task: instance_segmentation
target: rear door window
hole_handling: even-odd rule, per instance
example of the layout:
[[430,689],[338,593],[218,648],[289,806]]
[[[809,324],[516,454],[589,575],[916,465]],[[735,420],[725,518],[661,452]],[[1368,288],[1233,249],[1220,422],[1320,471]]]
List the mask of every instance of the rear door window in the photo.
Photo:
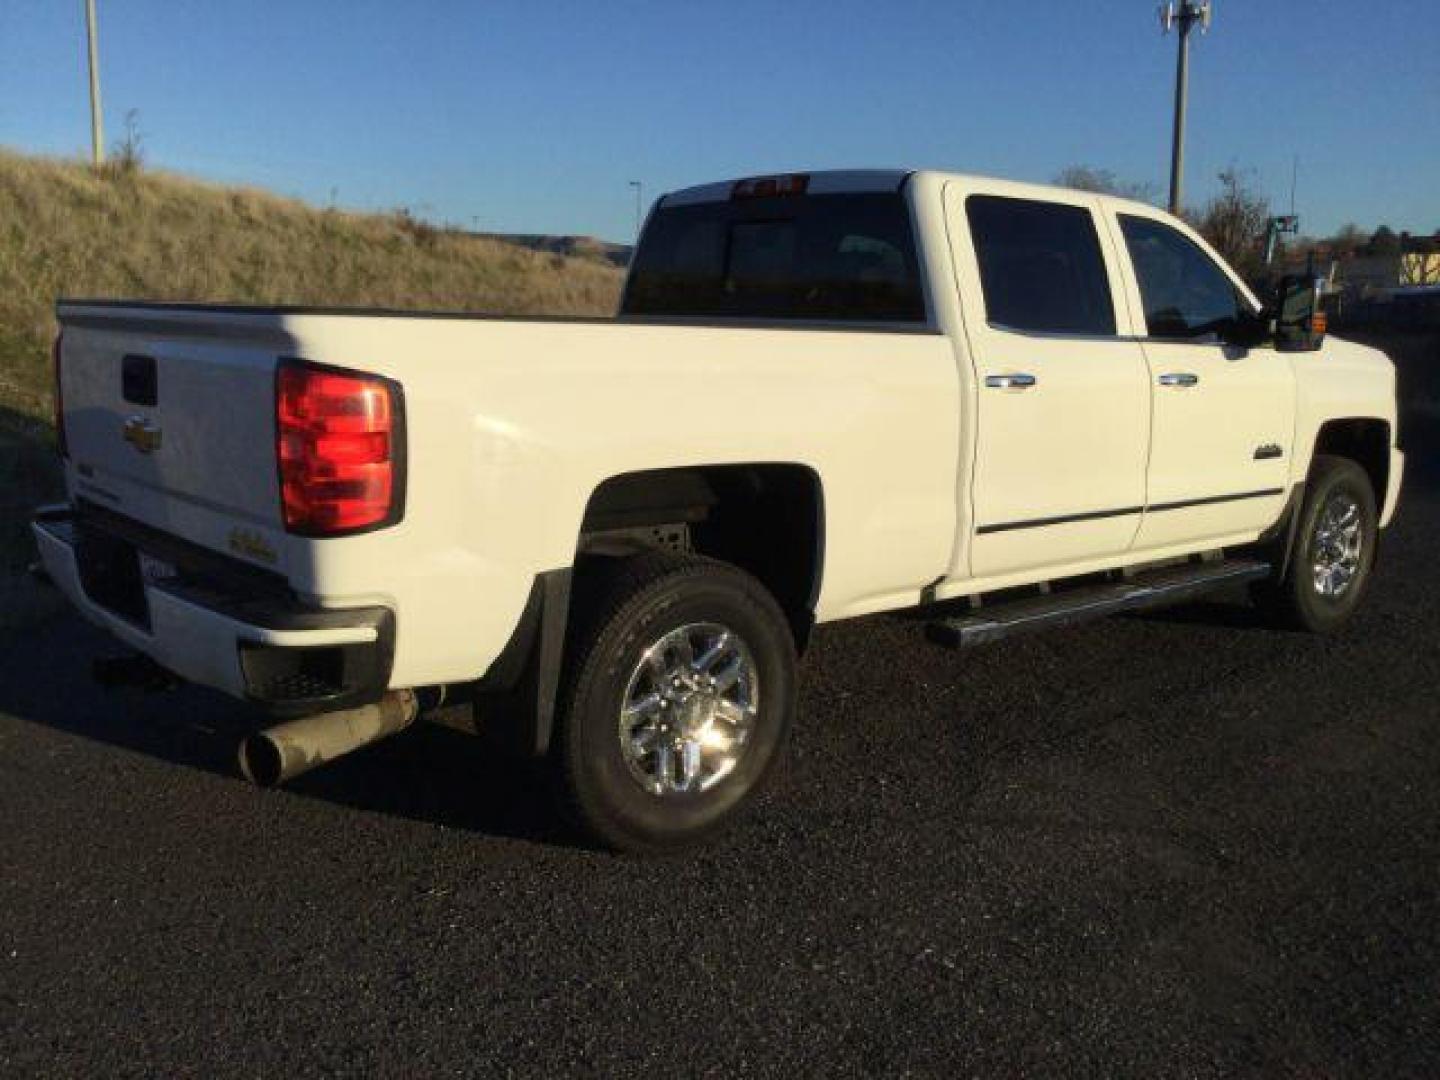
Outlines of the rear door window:
[[977,194],[966,199],[967,217],[978,260],[988,322],[1004,329],[1078,335],[1115,335],[1116,327],[1113,299],[1093,216],[1087,208],[1065,204]]

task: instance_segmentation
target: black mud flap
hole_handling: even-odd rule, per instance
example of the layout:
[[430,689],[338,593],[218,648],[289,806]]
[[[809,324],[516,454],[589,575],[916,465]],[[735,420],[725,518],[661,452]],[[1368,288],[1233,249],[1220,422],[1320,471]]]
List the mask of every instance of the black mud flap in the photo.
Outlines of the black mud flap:
[[473,708],[477,731],[498,749],[517,756],[538,757],[547,754],[554,726],[569,611],[572,571],[566,568],[537,574],[519,622],[504,650],[474,687]]

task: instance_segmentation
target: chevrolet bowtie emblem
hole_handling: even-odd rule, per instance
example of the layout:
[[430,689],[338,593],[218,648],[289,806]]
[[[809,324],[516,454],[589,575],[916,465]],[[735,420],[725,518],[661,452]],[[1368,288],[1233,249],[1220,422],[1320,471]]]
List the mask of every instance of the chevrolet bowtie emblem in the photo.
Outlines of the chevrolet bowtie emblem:
[[125,421],[122,431],[123,438],[140,452],[150,454],[160,446],[162,433],[160,428],[141,416],[132,416]]

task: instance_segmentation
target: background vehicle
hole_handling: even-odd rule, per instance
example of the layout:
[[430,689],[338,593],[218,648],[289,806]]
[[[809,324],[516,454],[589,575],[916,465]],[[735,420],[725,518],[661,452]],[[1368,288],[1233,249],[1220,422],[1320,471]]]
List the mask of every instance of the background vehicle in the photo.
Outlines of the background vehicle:
[[48,573],[84,612],[166,670],[296,718],[246,742],[241,761],[255,779],[273,782],[409,723],[427,698],[462,695],[484,729],[519,751],[554,755],[568,801],[592,833],[615,847],[649,850],[694,840],[727,820],[771,771],[794,717],[795,663],[815,622],[968,598],[966,614],[937,611],[934,638],[957,647],[1247,581],[1276,618],[1311,631],[1336,628],[1359,603],[1400,488],[1393,369],[1383,353],[1323,336],[1312,283],[1288,281],[1270,313],[1192,230],[1151,207],[1097,195],[946,174],[871,171],[762,177],[684,190],[657,202],[640,243],[618,321],[519,321],[450,315],[62,301],[57,365],[71,505],[40,512],[34,529]]

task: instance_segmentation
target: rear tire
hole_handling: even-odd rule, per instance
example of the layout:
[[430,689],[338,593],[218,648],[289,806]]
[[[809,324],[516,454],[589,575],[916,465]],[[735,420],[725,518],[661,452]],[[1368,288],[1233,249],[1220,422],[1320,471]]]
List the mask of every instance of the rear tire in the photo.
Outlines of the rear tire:
[[787,621],[775,600],[759,582],[734,566],[708,559],[655,554],[617,560],[596,571],[579,592],[555,743],[564,804],[579,825],[602,844],[621,851],[651,853],[685,846],[710,837],[736,818],[765,782],[784,749],[796,708],[795,647]]
[[1354,612],[1366,592],[1373,567],[1378,537],[1378,520],[1373,489],[1365,471],[1351,459],[1317,454],[1313,462],[1297,525],[1293,547],[1284,579],[1259,583],[1252,590],[1252,598],[1271,623],[1313,633],[1327,633],[1339,628]]

